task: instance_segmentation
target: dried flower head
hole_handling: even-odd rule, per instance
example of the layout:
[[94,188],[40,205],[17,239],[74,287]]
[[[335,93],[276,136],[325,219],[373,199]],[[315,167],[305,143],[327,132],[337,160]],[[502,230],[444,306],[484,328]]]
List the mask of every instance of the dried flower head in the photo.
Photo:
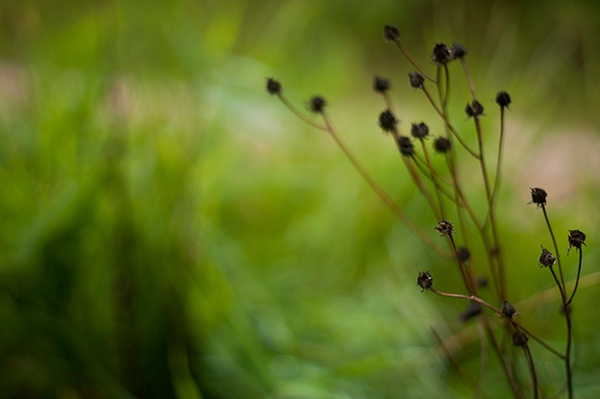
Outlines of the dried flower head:
[[529,203],[535,203],[538,208],[542,207],[546,204],[546,200],[547,194],[544,189],[538,188],[530,188],[531,192],[532,201]]
[[429,132],[429,129],[427,125],[423,122],[419,123],[420,124],[413,123],[411,127],[411,135],[416,138],[418,139],[422,139],[428,136]]
[[273,95],[277,95],[281,93],[281,86],[280,82],[272,78],[268,78],[267,81],[266,88],[268,93]]
[[466,105],[465,111],[468,117],[470,117],[479,118],[482,114],[483,116],[484,109],[482,105],[477,100],[473,100],[471,103]]
[[373,89],[377,92],[382,94],[386,92],[390,89],[390,83],[388,79],[376,76],[374,79],[373,85]]
[[434,144],[434,148],[436,152],[440,153],[444,153],[448,152],[451,148],[451,143],[449,139],[444,137],[439,137],[435,139]]
[[455,231],[454,232],[454,227],[452,223],[446,220],[442,220],[444,221],[439,222],[438,226],[437,226],[433,228],[439,232],[440,232],[442,237],[446,235],[452,235]]
[[502,108],[508,108],[508,106],[511,102],[511,99],[509,95],[506,91],[501,91],[497,93],[496,99],[496,103]]
[[463,58],[467,53],[467,51],[465,47],[457,43],[454,43],[452,48],[451,50],[453,58]]
[[402,155],[407,156],[412,156],[414,153],[414,147],[409,137],[405,136],[398,136],[397,139],[398,147]]
[[326,102],[323,97],[319,96],[315,96],[311,98],[310,103],[310,110],[315,113],[322,113],[326,104]]
[[575,248],[580,251],[583,244],[585,247],[585,242],[586,236],[584,233],[579,230],[569,230],[569,237],[568,235],[569,246],[568,251],[569,251],[573,248]]
[[464,312],[463,312],[459,315],[459,319],[463,322],[466,322],[482,313],[482,307],[479,303],[474,301],[470,301],[467,307]]
[[386,25],[384,28],[384,35],[387,40],[394,41],[398,41],[400,36],[400,33],[397,27],[393,25]]
[[476,278],[476,286],[480,288],[484,288],[487,287],[489,282],[487,277],[483,276]]
[[542,247],[542,252],[539,258],[539,263],[540,267],[551,267],[555,264],[556,259],[550,251]]
[[516,331],[513,334],[513,344],[516,346],[522,347],[526,345],[528,341],[528,337],[527,334],[522,331],[518,330],[514,330]]
[[425,76],[418,72],[410,72],[409,75],[409,79],[411,87],[416,88],[420,88],[420,89],[424,88]]
[[385,132],[394,131],[398,122],[391,110],[388,109],[384,111],[379,115],[379,125]]
[[433,278],[429,271],[425,272],[419,272],[417,280],[417,285],[421,287],[421,292],[431,287],[433,283]]
[[461,262],[466,262],[470,259],[471,255],[469,250],[468,249],[464,247],[460,247],[457,251],[457,259]]
[[431,58],[438,66],[442,66],[449,62],[452,58],[451,56],[451,52],[447,45],[441,43],[437,43],[434,47],[433,52],[432,50]]
[[506,299],[502,304],[501,309],[502,315],[508,318],[512,318],[513,315],[516,314],[516,310],[513,305],[511,305]]

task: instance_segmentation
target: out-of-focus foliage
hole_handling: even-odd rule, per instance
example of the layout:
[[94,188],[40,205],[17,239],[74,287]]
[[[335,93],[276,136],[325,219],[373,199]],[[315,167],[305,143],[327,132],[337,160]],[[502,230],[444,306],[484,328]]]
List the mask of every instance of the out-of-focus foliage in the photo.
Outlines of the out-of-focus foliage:
[[[565,155],[537,148],[575,134],[585,155],[586,142],[597,143],[597,136],[586,135],[598,121],[600,53],[595,44],[600,28],[596,2],[385,2],[373,5],[360,1],[173,1],[111,0],[80,2],[19,0],[0,4],[0,373],[0,398],[399,398],[463,397],[473,390],[448,365],[432,337],[430,326],[444,337],[463,331],[450,340],[466,373],[477,375],[480,357],[475,329],[456,320],[463,306],[421,294],[415,284],[417,271],[431,269],[440,285],[456,286],[458,275],[391,217],[325,135],[304,126],[263,90],[266,76],[281,78],[287,95],[300,104],[317,92],[327,98],[337,125],[377,177],[427,232],[432,218],[409,182],[393,148],[376,126],[376,116],[383,106],[369,89],[374,74],[390,76],[404,123],[435,117],[407,85],[408,66],[380,34],[385,23],[397,23],[407,44],[425,65],[435,41],[460,42],[470,50],[469,61],[481,98],[490,103],[498,89],[510,90],[515,152],[507,155],[509,173],[502,196],[507,223],[501,231],[515,245],[511,252],[514,304],[553,284],[536,267],[540,238],[544,233],[540,212],[524,205],[537,177],[519,170],[544,170],[538,164]],[[563,194],[555,212],[559,232],[578,227],[589,235],[585,274],[594,272],[596,222],[597,164],[577,164],[575,189]],[[599,347],[597,297],[593,288],[582,287],[575,308],[576,338],[575,387],[584,397],[596,396]],[[535,297],[523,320],[559,344],[563,331],[554,300]],[[495,398],[498,373],[492,365],[484,376],[486,395]],[[573,183],[549,178],[547,192]],[[457,96],[467,93],[461,81],[452,82]],[[548,376],[561,367],[548,356]],[[455,102],[460,120],[464,100]]]

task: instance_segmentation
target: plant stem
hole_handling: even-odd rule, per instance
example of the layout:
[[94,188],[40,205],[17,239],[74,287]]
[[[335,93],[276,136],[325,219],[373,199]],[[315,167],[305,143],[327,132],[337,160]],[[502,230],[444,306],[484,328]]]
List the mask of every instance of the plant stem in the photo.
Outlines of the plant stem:
[[581,270],[582,264],[582,248],[578,248],[579,256],[578,267],[577,276],[575,281],[575,285],[572,293],[568,301],[567,302],[567,306],[571,303],[574,297],[578,287],[579,283]]
[[408,61],[413,65],[413,67],[427,79],[435,83],[437,80],[432,77],[428,74],[421,68],[420,67],[412,55],[408,50],[409,49],[405,48],[401,41],[397,40],[395,42],[397,46],[403,54]]
[[438,245],[410,220],[403,211],[389,196],[383,189],[371,176],[350,150],[345,143],[337,133],[332,124],[327,114],[324,111],[322,115],[326,125],[326,129],[330,135],[360,175],[387,207],[425,244],[437,253],[446,258],[451,258],[452,256],[449,252]]

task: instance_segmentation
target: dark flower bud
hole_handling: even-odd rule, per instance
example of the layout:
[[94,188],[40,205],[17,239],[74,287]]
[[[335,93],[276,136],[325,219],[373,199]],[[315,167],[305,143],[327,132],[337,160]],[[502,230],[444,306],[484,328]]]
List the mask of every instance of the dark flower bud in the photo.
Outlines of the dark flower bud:
[[465,110],[466,113],[468,117],[473,117],[477,118],[482,115],[483,115],[484,109],[482,105],[477,100],[473,100],[471,104],[467,104]]
[[411,87],[416,88],[424,88],[425,77],[420,73],[418,72],[412,72],[410,73],[409,74],[409,78]]
[[523,332],[519,330],[515,330],[513,334],[513,344],[516,346],[522,347],[526,345],[528,341],[528,336]]
[[379,77],[375,77],[374,79],[373,88],[376,92],[380,93],[384,93],[390,89],[390,84],[388,80],[388,79],[383,78]]
[[452,49],[451,48],[452,56],[455,58],[463,58],[467,53],[467,51],[465,47],[457,43],[454,43]]
[[551,267],[555,264],[556,259],[550,251],[542,247],[542,252],[539,259],[539,263],[540,267]]
[[396,125],[398,122],[393,113],[389,109],[384,111],[379,115],[379,125],[383,130],[387,132],[395,130]]
[[483,276],[477,278],[476,283],[477,287],[482,288],[483,288],[487,287],[489,282],[487,277]]
[[516,312],[516,311],[513,305],[512,305],[507,301],[505,300],[502,305],[501,307],[501,311],[504,316],[508,318],[512,318],[512,317]]
[[538,188],[530,188],[531,192],[532,200],[530,203],[535,203],[538,208],[543,206],[546,204],[546,200],[547,194],[544,189]]
[[405,136],[398,136],[397,139],[398,147],[402,155],[407,156],[412,156],[414,153],[414,147],[409,137]]
[[579,250],[581,250],[581,246],[586,244],[585,243],[586,235],[582,232],[578,230],[569,230],[569,234],[570,233],[568,237],[569,245],[568,251],[570,251],[573,247]]
[[419,272],[417,280],[417,285],[421,287],[421,292],[431,287],[433,283],[433,278],[429,271],[425,272]]
[[464,312],[459,315],[459,319],[463,322],[466,322],[482,313],[482,307],[478,302],[472,301],[471,301],[467,307]]
[[464,247],[460,247],[457,251],[457,256],[458,260],[462,263],[466,262],[470,259],[471,255],[469,250],[468,249]]
[[386,25],[384,28],[384,35],[387,40],[394,41],[398,41],[400,36],[400,33],[397,27],[393,25]]
[[326,101],[321,97],[319,96],[315,96],[311,98],[310,103],[310,110],[315,113],[322,113],[326,105]]
[[439,137],[435,139],[434,144],[434,148],[436,152],[441,153],[445,153],[449,151],[451,147],[451,143],[448,138],[443,137]]
[[446,220],[442,220],[444,221],[439,222],[438,226],[437,226],[433,228],[439,232],[440,232],[442,237],[446,235],[452,235],[455,231],[454,232],[454,227],[452,223]]
[[418,139],[422,139],[429,135],[429,129],[427,125],[423,122],[422,122],[418,124],[413,123],[411,127],[411,135],[416,138]]
[[496,99],[496,103],[502,108],[508,108],[508,106],[511,102],[511,99],[508,93],[504,91],[501,91],[497,93]]
[[434,47],[432,53],[431,58],[437,65],[442,66],[449,62],[451,59],[451,52],[449,48],[445,44],[441,43],[437,43]]
[[281,93],[281,83],[276,80],[272,78],[268,78],[267,81],[266,88],[268,93],[273,95],[277,95]]

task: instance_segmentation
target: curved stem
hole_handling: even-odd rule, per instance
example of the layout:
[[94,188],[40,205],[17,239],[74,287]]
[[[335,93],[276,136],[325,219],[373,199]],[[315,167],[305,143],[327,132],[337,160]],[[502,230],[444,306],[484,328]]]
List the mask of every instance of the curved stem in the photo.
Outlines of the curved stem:
[[290,111],[304,122],[311,126],[324,131],[328,131],[327,127],[316,123],[309,118],[297,109],[283,94],[280,93],[276,95]]
[[377,182],[375,181],[337,133],[327,115],[324,111],[322,115],[326,124],[327,130],[336,143],[360,175],[382,201],[421,241],[443,257],[448,258],[453,257],[449,252],[438,245],[411,221],[404,212],[389,196]]
[[[438,295],[446,297],[469,300],[477,302],[484,306],[488,308],[502,317],[504,316],[500,309],[497,308],[475,295],[470,295],[456,294],[443,292],[438,290],[433,287],[431,287],[428,289]],[[525,333],[531,338],[537,342],[549,351],[561,359],[565,359],[567,356],[562,354],[544,342],[544,341],[533,334],[520,324],[511,318],[504,318],[511,324]]]
[[495,180],[492,192],[492,203],[496,202],[495,201],[496,195],[499,188],[501,171],[502,152],[503,146],[504,133],[505,107],[501,107],[500,131],[499,138],[499,142],[497,158],[496,169]]
[[413,67],[427,79],[435,83],[437,80],[432,77],[428,74],[421,68],[420,67],[412,55],[408,50],[409,49],[405,48],[401,41],[397,40],[395,42],[397,46],[403,54],[408,61],[413,65]]
[[579,283],[581,270],[582,264],[582,248],[578,248],[579,256],[578,267],[577,276],[575,281],[575,285],[572,293],[569,299],[566,304],[568,306],[572,301],[574,297],[578,287]]
[[565,281],[563,276],[561,259],[556,239],[548,217],[546,209],[545,204],[541,204],[541,206],[548,229],[550,233],[554,248],[558,265],[561,284],[564,291]]
[[428,90],[424,87],[422,89],[426,96],[428,100],[432,106],[444,122],[450,131],[457,139],[465,150],[471,154],[474,158],[479,159],[480,156],[467,146],[467,145],[462,139],[455,129],[450,123],[445,114],[436,104]]

